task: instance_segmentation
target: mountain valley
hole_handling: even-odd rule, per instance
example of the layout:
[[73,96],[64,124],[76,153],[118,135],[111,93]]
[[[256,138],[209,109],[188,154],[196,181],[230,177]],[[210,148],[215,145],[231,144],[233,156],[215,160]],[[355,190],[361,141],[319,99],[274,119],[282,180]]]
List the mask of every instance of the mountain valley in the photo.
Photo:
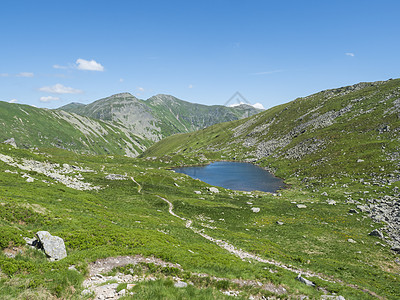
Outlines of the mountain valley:
[[[124,92],[86,105],[73,103],[54,111],[0,102],[0,118],[3,128],[0,138],[8,141],[0,145],[0,299],[176,299],[321,299],[397,299],[400,292],[400,170],[400,78],[326,90],[261,112],[245,106],[233,108],[191,104],[171,96],[159,95],[144,101]],[[220,160],[250,162],[266,169],[284,180],[288,187],[272,193],[236,191],[213,186],[173,171],[173,167],[205,164]],[[51,262],[43,252],[25,245],[27,240],[44,230],[63,239],[68,256]]]

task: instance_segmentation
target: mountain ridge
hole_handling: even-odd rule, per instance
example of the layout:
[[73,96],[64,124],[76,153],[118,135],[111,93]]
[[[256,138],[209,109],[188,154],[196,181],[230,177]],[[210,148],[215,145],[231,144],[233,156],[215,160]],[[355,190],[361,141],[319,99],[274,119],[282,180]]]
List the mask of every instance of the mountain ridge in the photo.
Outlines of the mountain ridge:
[[[111,154],[132,156],[137,156],[153,143],[169,135],[182,132],[189,132],[217,122],[237,119],[249,112],[255,114],[258,110],[243,108],[234,109],[193,104],[176,98],[172,96],[167,97],[168,103],[163,102],[165,95],[154,96],[149,102],[153,102],[152,106],[128,93],[120,93],[96,101],[87,105],[74,102],[55,110],[37,108],[27,105],[3,102],[0,103],[0,123],[4,126],[0,136],[0,140],[7,140],[13,138],[18,146],[23,148],[42,147],[57,147],[81,153],[96,154]],[[159,104],[155,105],[154,100],[162,100]]]
[[100,120],[116,122],[131,130],[132,132],[150,140],[156,142],[167,136],[177,133],[188,132],[194,131],[218,123],[239,119],[259,112],[262,110],[251,107],[240,107],[232,108],[220,105],[209,106],[201,104],[193,103],[179,99],[171,95],[160,94],[153,96],[146,100],[139,99],[129,93],[126,92],[113,95],[109,97],[103,98],[86,105],[68,105],[60,107],[59,110],[63,110]]

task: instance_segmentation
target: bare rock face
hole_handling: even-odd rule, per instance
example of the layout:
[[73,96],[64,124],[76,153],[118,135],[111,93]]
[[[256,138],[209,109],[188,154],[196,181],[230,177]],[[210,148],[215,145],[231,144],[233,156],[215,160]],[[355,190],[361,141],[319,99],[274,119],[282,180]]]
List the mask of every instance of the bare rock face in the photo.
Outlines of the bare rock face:
[[57,236],[52,236],[49,232],[45,231],[40,231],[36,233],[36,235],[40,244],[40,248],[42,248],[46,255],[49,256],[50,260],[54,261],[55,260],[59,260],[65,258],[67,255],[64,242],[63,239]]

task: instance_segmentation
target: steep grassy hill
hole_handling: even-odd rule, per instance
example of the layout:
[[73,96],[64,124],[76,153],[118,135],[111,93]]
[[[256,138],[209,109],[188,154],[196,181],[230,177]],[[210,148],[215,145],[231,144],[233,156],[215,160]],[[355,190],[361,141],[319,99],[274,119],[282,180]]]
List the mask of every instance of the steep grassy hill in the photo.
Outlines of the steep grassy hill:
[[140,100],[128,93],[122,93],[98,100],[88,105],[84,105],[77,103],[73,103],[59,108],[62,110],[105,121],[114,121],[130,129],[131,132],[151,141],[158,141],[163,138],[177,133],[190,132],[218,123],[240,119],[260,112],[260,110],[248,105],[243,105],[236,107],[228,107],[219,105],[209,106],[187,102],[168,95],[160,95],[154,96],[145,101]]
[[13,104],[4,102],[0,102],[0,124],[2,128],[0,132],[0,142],[14,137],[16,145],[22,148],[45,147],[56,147],[81,153],[91,154],[100,153],[110,153],[122,155],[136,156],[152,143],[133,133],[121,125],[110,122],[105,122],[62,111],[51,110],[35,108],[27,105]]

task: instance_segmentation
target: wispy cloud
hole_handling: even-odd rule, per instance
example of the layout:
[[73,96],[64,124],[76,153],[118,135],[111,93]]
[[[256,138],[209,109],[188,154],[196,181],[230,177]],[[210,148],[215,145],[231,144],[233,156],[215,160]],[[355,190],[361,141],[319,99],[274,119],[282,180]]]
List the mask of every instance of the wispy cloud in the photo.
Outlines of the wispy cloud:
[[192,84],[189,84],[188,88],[191,89],[194,87]]
[[146,90],[142,87],[138,87],[137,89],[141,92],[144,92]]
[[78,59],[77,59],[75,63],[71,63],[67,65],[63,65],[55,64],[53,66],[54,69],[62,69],[60,70],[73,69],[83,70],[94,71],[104,71],[104,67],[99,63],[94,60],[87,60],[80,58]]
[[56,84],[52,86],[46,86],[38,89],[40,90],[40,91],[49,93],[62,94],[76,94],[83,93],[83,91],[78,89],[75,89],[71,87],[67,87],[61,84]]
[[0,73],[0,77],[9,77],[9,74],[7,73]]
[[67,69],[71,67],[66,66],[64,66],[56,64],[52,66],[54,67],[52,68],[59,69]]
[[265,109],[263,105],[262,104],[257,102],[258,103],[252,104],[241,101],[238,103],[237,103],[229,105],[229,107],[235,107],[241,105],[247,105],[251,106],[255,108],[262,109],[264,110]]
[[356,55],[354,53],[348,52],[344,54],[347,56],[353,57]]
[[283,70],[273,70],[271,71],[265,71],[253,73],[250,74],[252,75],[265,75],[277,73],[283,72]]
[[90,61],[83,59],[80,58],[76,60],[77,68],[77,69],[81,70],[100,71],[104,71],[104,67],[99,63],[94,60],[90,60]]
[[121,78],[120,77],[119,82],[124,82],[124,80],[125,79]]
[[18,100],[17,99],[13,99],[7,102],[11,103],[18,103]]
[[42,102],[46,102],[57,101],[61,99],[59,97],[47,96],[42,96],[44,97],[40,97],[40,101]]
[[28,72],[22,72],[20,73],[19,73],[15,76],[20,77],[34,77],[34,73]]

